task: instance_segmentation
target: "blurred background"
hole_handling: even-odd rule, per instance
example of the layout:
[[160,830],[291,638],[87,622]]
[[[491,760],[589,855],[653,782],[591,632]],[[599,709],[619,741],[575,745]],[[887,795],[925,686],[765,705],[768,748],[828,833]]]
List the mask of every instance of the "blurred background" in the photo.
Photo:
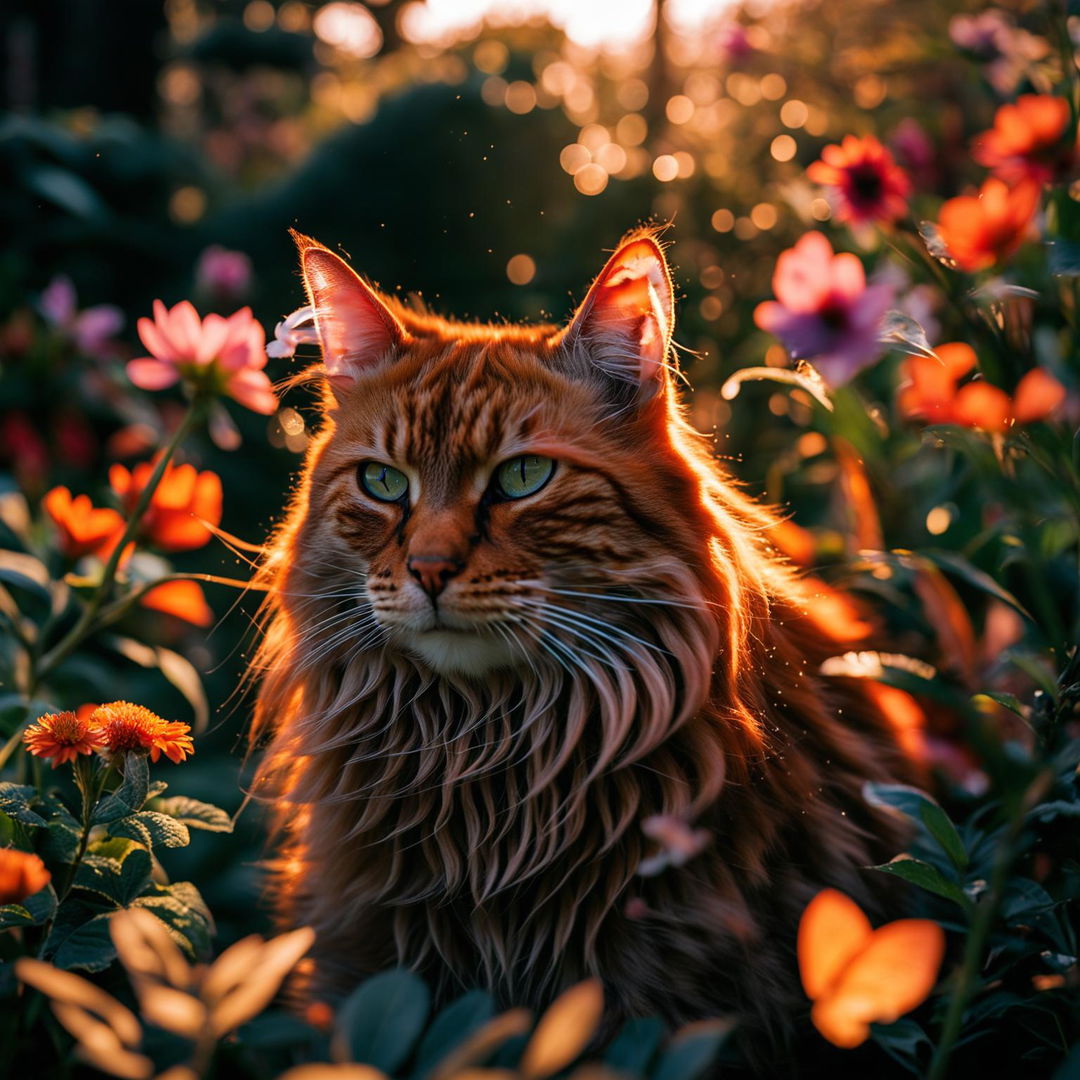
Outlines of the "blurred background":
[[[0,458],[5,488],[35,499],[55,483],[102,498],[105,465],[146,459],[180,415],[180,398],[135,393],[123,375],[124,360],[141,353],[134,326],[155,298],[227,314],[248,303],[268,330],[303,301],[289,227],[314,235],[387,290],[418,295],[438,312],[477,319],[565,319],[624,231],[644,221],[665,224],[680,297],[678,335],[696,426],[716,433],[719,452],[754,491],[791,507],[802,525],[827,524],[838,471],[804,397],[758,383],[728,403],[717,388],[739,366],[789,363],[781,346],[753,326],[753,308],[770,294],[775,257],[811,227],[831,232],[829,204],[805,178],[805,167],[847,132],[877,133],[916,182],[915,206],[957,192],[973,174],[965,143],[1036,68],[1048,44],[1025,30],[1023,4],[982,30],[966,4],[945,0],[749,0],[412,0],[305,2],[301,0],[7,0],[0,11],[3,118],[0,124],[0,359]],[[184,777],[186,792],[237,809],[248,703],[238,688],[251,646],[257,599],[211,586],[212,630],[145,610],[143,634],[181,650],[204,677],[211,722]],[[303,391],[293,391],[270,420],[240,409],[185,449],[186,460],[220,474],[227,494],[222,528],[259,545],[283,507],[314,419]],[[257,901],[258,824],[249,813],[235,839],[199,835],[190,849],[169,854],[172,876],[198,879],[226,940],[250,928]],[[117,693],[187,719],[184,697],[152,671],[110,662],[65,667],[68,700],[107,700]],[[879,507],[891,543],[913,547],[928,538],[927,506],[884,498]],[[176,559],[175,566],[243,577],[250,570],[245,558],[216,543]],[[917,286],[905,299],[933,341],[940,339],[936,294]],[[889,401],[895,388],[897,356],[869,372],[863,392]],[[894,276],[904,270],[876,258],[881,235],[854,237],[831,234]],[[298,362],[272,359],[271,377],[286,377]]]

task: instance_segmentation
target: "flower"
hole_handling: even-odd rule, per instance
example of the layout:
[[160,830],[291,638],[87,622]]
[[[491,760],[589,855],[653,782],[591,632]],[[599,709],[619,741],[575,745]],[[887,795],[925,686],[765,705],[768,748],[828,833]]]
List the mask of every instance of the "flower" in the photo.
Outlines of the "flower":
[[972,272],[987,268],[1014,253],[1029,235],[1040,198],[1040,185],[1028,179],[1010,189],[1002,180],[992,177],[986,180],[977,195],[965,195],[948,200],[940,210],[938,228],[940,235],[957,267]]
[[314,323],[314,309],[310,306],[305,306],[293,312],[283,321],[277,323],[275,327],[274,340],[267,347],[267,354],[274,358],[293,357],[297,347],[302,344],[319,344],[318,333]]
[[836,220],[856,224],[870,222],[892,223],[905,215],[912,184],[905,173],[896,163],[891,153],[873,136],[846,135],[841,144],[830,144],[823,149],[821,159],[808,166],[807,176],[810,180],[830,188],[837,204]]
[[[140,524],[142,533],[150,543],[163,550],[173,552],[196,549],[210,541],[212,534],[205,522],[215,527],[221,522],[223,494],[220,478],[212,471],[198,472],[189,464],[174,467],[170,464],[165,471]],[[143,462],[130,471],[122,465],[114,463],[109,472],[109,483],[129,511],[135,506],[155,467],[153,462]]]
[[102,733],[104,748],[109,754],[148,751],[151,760],[156,762],[162,753],[175,763],[180,763],[194,751],[189,724],[165,720],[145,707],[120,700],[98,706],[91,715],[91,722],[99,726]]
[[227,318],[212,313],[202,320],[190,302],[184,300],[168,310],[160,300],[154,300],[154,319],[141,318],[138,323],[139,337],[152,356],[133,359],[127,366],[128,376],[135,385],[146,390],[165,389],[183,378],[202,390],[226,394],[255,412],[271,414],[278,406],[269,379],[264,370],[267,358],[262,328],[246,306]]
[[81,754],[91,754],[103,746],[103,737],[96,724],[88,717],[72,711],[43,715],[23,733],[23,740],[31,754],[51,761],[54,769],[60,765],[74,760]]
[[50,325],[66,334],[75,344],[80,351],[92,356],[108,355],[111,351],[112,340],[123,325],[124,317],[120,309],[112,305],[97,305],[78,313],[76,291],[70,279],[63,274],[53,278],[41,295],[39,302],[39,310]]
[[795,358],[812,358],[827,380],[835,385],[846,381],[876,358],[881,350],[880,323],[894,296],[890,285],[867,285],[862,263],[851,253],[834,254],[827,238],[817,231],[805,234],[794,247],[780,254],[772,281],[777,301],[762,302],[753,313],[757,326],[778,336]]
[[849,897],[833,889],[824,889],[815,896],[803,913],[798,930],[797,955],[804,991],[814,1003],[810,1017],[825,1039],[842,1048],[856,1048],[870,1036],[870,1023],[891,1023],[921,1004],[933,989],[944,954],[944,933],[937,923],[924,919],[901,919],[874,930],[860,908]]
[[900,387],[898,403],[903,416],[941,424],[948,423],[1001,433],[1012,426],[1046,419],[1059,407],[1067,394],[1062,384],[1043,368],[1034,368],[1021,378],[1012,397],[999,387],[979,378],[959,386],[959,382],[976,367],[976,355],[971,347],[963,343],[950,343],[937,347],[937,357],[913,356],[905,361],[906,382]]
[[234,303],[246,297],[251,290],[252,278],[252,263],[248,255],[239,251],[229,250],[219,245],[211,245],[202,252],[197,262],[195,276],[196,289],[203,295],[218,303]]
[[166,582],[153,588],[142,597],[141,603],[144,607],[172,615],[196,626],[207,627],[213,622],[213,612],[207,603],[202,589],[196,582],[188,580],[175,580]]
[[40,857],[34,854],[10,848],[0,849],[0,905],[19,903],[45,888],[51,880],[51,876]]
[[955,15],[949,23],[949,36],[956,45],[972,53],[986,64],[986,75],[991,85],[1003,96],[1011,94],[1027,74],[1031,63],[1047,56],[1051,50],[1047,40],[1019,28],[1000,10],[990,9],[974,15]]
[[92,554],[108,560],[123,534],[126,523],[118,512],[110,508],[95,508],[87,494],[73,497],[67,487],[59,486],[48,491],[42,501],[42,506],[59,530],[61,551],[71,560]]
[[972,157],[1006,183],[1015,184],[1027,179],[1042,184],[1066,176],[1072,168],[1075,146],[1062,139],[1071,124],[1069,103],[1063,98],[1050,95],[1021,95],[1015,103],[1001,106],[995,116],[993,128],[976,137],[972,147]]

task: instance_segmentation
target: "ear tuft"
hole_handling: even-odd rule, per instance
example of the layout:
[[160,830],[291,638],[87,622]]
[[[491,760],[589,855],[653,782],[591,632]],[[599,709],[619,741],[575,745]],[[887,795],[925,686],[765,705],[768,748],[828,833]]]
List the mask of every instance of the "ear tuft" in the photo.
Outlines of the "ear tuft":
[[670,272],[662,250],[653,232],[634,234],[623,242],[596,279],[574,317],[564,339],[571,349],[584,348],[594,366],[610,377],[635,384],[646,393],[653,394],[662,379],[672,340],[674,296]]
[[346,389],[361,371],[377,366],[389,357],[408,337],[404,327],[374,289],[361,279],[345,261],[314,240],[294,230],[289,230],[299,251],[302,274],[322,348],[323,360],[332,387],[336,390]]

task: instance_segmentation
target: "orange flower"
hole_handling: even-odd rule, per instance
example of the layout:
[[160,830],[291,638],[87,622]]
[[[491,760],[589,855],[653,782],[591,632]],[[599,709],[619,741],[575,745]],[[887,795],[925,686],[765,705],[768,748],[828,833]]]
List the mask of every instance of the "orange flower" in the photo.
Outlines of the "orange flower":
[[996,113],[993,128],[976,137],[973,143],[972,156],[979,163],[990,169],[1002,180],[1013,184],[1029,179],[1040,185],[1069,174],[1073,164],[1075,147],[1063,138],[1071,122],[1069,103],[1064,98],[1048,95],[1022,95],[1015,103],[1001,106]]
[[936,347],[939,359],[922,356],[910,357],[904,362],[908,380],[899,390],[898,403],[904,417],[921,419],[934,423],[951,423],[992,432],[1003,432],[1012,426],[1047,419],[1065,399],[1065,387],[1044,369],[1036,368],[1022,376],[1011,399],[1004,390],[983,380],[976,380],[959,387],[959,381],[976,367],[976,356],[972,348],[964,343],[951,343]]
[[948,200],[941,208],[938,225],[939,233],[958,267],[966,271],[977,271],[991,266],[1014,253],[1029,235],[1040,197],[1040,185],[1028,179],[1011,189],[1001,180],[993,177],[986,180],[977,195],[965,195]]
[[213,621],[213,612],[207,603],[202,589],[196,582],[187,580],[177,580],[164,583],[151,590],[142,597],[141,604],[145,607],[171,615],[197,626],[208,627]]
[[894,222],[906,213],[911,184],[906,174],[896,163],[891,153],[873,136],[846,135],[841,144],[830,144],[823,149],[821,160],[810,164],[806,176],[812,181],[830,188],[837,202],[837,220],[844,222]]
[[107,508],[94,508],[88,495],[81,495],[73,498],[69,489],[61,486],[53,488],[43,497],[42,506],[59,530],[61,551],[72,560],[91,554],[107,560],[123,534],[125,523],[118,511]]
[[173,763],[180,763],[194,751],[189,724],[166,721],[145,707],[121,700],[99,706],[92,715],[92,721],[100,727],[105,750],[111,754],[146,751],[155,763],[163,752]]
[[19,903],[43,889],[50,883],[51,875],[38,855],[14,849],[0,849],[0,904]]
[[23,733],[23,740],[30,752],[36,756],[51,760],[54,769],[60,765],[73,760],[81,754],[91,754],[102,746],[102,736],[95,723],[80,710],[80,713],[68,711],[42,716]]
[[804,911],[798,930],[797,953],[804,991],[814,1003],[810,1019],[826,1039],[841,1048],[856,1048],[869,1037],[871,1023],[891,1023],[923,1002],[934,987],[944,954],[944,933],[937,923],[923,919],[903,919],[873,930],[863,911],[849,898],[836,890],[826,889],[818,893]]
[[[211,471],[197,472],[193,466],[185,464],[177,467],[168,465],[141,523],[142,534],[153,544],[164,551],[182,551],[201,547],[209,541],[212,535],[203,520],[215,526],[220,523],[222,511],[222,485],[219,477]],[[110,484],[130,511],[138,500],[154,469],[154,462],[143,462],[130,471],[120,464],[112,465],[109,474]]]

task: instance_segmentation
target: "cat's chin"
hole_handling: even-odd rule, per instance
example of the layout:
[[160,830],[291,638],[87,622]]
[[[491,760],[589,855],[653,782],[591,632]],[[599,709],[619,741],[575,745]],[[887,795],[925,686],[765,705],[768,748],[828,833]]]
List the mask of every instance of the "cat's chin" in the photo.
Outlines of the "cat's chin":
[[461,630],[433,629],[428,631],[411,633],[403,643],[430,667],[441,674],[482,675],[492,670],[514,666],[517,660],[513,650],[507,642],[488,636]]

